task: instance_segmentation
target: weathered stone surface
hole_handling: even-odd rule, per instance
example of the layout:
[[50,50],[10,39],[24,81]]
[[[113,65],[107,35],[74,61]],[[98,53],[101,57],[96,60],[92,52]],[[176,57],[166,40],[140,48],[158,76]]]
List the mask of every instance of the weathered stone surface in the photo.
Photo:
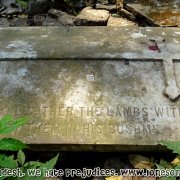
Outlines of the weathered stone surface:
[[27,12],[29,16],[33,16],[37,14],[43,14],[47,13],[50,8],[50,4],[48,3],[51,3],[47,0],[30,0],[28,3],[28,8]]
[[6,17],[7,16],[17,15],[22,13],[22,9],[20,5],[18,3],[17,4],[15,0],[10,0],[4,1],[4,0],[0,2],[2,5],[2,7],[0,9],[0,16]]
[[53,25],[66,26],[74,26],[76,21],[79,19],[75,17],[59,10],[54,9],[50,9],[48,12],[48,16],[47,16],[45,21],[43,23],[44,26],[52,26],[53,23]]
[[104,5],[108,4],[108,0],[98,0],[97,2]]
[[27,26],[27,17],[26,16],[24,17],[19,16],[17,17],[12,19],[10,22],[9,26],[11,27],[15,27],[18,26],[16,27],[23,26]]
[[[180,29],[176,28],[169,28],[165,29],[161,28],[105,28],[97,27],[80,28],[76,27],[74,28],[14,28],[10,29],[4,28],[0,28],[0,36],[1,40],[0,49],[0,115],[10,114],[16,117],[28,116],[30,119],[29,123],[15,132],[12,136],[22,140],[29,144],[37,144],[60,145],[65,144],[73,145],[75,144],[95,147],[99,145],[116,145],[115,149],[124,145],[156,145],[161,139],[176,140],[180,140],[180,134],[179,130],[180,124],[180,102],[178,94],[174,97],[172,92],[166,91],[168,87],[178,90],[180,86]],[[167,64],[167,60],[171,65]]]
[[8,27],[10,23],[7,19],[7,18],[0,17],[0,27]]
[[103,9],[107,10],[111,12],[112,11],[116,11],[116,5],[114,4],[108,4],[106,5],[98,3],[96,5],[96,9]]
[[32,23],[31,21],[32,24],[30,25],[38,26],[42,26],[46,18],[46,16],[44,15],[34,15],[32,18]]
[[95,25],[93,26],[100,25],[107,25],[108,17],[109,19],[110,13],[106,10],[97,10],[90,7],[86,7],[88,8],[84,8],[77,17],[77,18],[81,20],[79,24],[80,25]]
[[1,2],[0,0],[1,4],[7,7],[11,5],[11,4],[15,4],[16,2],[16,0],[1,0]]
[[178,0],[165,0],[167,1],[161,0],[157,0],[159,1],[153,0],[146,0],[148,1],[140,0],[128,0],[126,7],[132,11],[136,14],[140,14],[145,17],[153,24],[160,26],[180,26],[180,4]]
[[121,26],[119,27],[126,26],[134,26],[137,25],[133,22],[123,18],[117,17],[118,18],[114,17],[111,16],[108,20],[107,26],[112,26],[117,27]]

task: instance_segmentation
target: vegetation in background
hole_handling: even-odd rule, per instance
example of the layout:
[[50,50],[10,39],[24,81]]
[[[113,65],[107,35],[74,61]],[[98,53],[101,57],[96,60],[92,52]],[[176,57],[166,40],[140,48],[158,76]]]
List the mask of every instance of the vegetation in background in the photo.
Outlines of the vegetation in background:
[[[160,169],[180,169],[180,142],[163,141],[162,141],[161,144],[165,146],[169,149],[173,151],[173,153],[176,153],[177,155],[175,159],[170,163],[166,161],[163,159],[161,159],[159,164],[156,164],[157,168]],[[168,176],[170,177],[165,177],[159,178],[162,180],[176,180],[176,177],[172,177]]]
[[[20,178],[23,180],[42,180],[45,178],[44,177],[43,171],[45,167],[47,170],[52,169],[53,169],[58,159],[58,155],[49,161],[45,163],[40,162],[38,161],[34,161],[26,162],[26,157],[22,149],[27,148],[27,146],[22,142],[13,138],[4,138],[0,139],[0,167],[1,170],[6,168],[11,169],[15,169],[20,168],[21,172],[25,174]],[[14,131],[19,127],[27,123],[27,118],[25,118],[13,119],[12,116],[6,116],[1,119],[0,120],[0,135],[6,135]],[[29,169],[39,169],[41,173],[39,177],[35,176],[29,177],[27,171]],[[9,156],[4,153],[1,153],[3,151],[18,151],[17,156],[13,155]],[[0,180],[7,179],[9,180],[14,179],[20,179],[17,177],[1,177],[1,173],[0,176]]]
[[21,5],[22,8],[27,8],[28,4],[28,1],[30,0],[16,0],[17,3]]

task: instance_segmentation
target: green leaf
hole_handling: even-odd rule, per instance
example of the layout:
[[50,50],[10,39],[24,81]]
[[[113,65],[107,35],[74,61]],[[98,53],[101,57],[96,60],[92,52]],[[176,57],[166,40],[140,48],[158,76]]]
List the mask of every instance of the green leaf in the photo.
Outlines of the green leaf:
[[[176,180],[176,177],[161,177],[158,179],[163,180]],[[165,170],[166,168],[160,165],[156,164],[157,168],[163,170],[161,169]]]
[[27,148],[27,146],[22,142],[18,140],[11,138],[4,138],[0,140],[0,150],[13,151],[17,151],[21,149]]
[[160,169],[165,169],[163,166],[156,164],[157,168]]
[[0,167],[14,169],[18,167],[18,164],[16,160],[13,160],[15,159],[11,156],[9,156],[9,157],[3,154],[0,154]]
[[44,164],[38,161],[31,161],[26,163],[25,163],[23,167],[31,169],[36,169],[36,168],[41,166]]
[[174,153],[180,154],[180,141],[173,142],[169,141],[162,141],[160,142],[163,146],[164,145],[169,149],[173,150],[173,154]]
[[162,159],[161,158],[159,165],[165,168],[166,170],[166,168],[169,169],[173,168],[171,164],[166,161]]
[[170,177],[172,176],[168,177],[161,177],[160,180],[176,180],[176,177]]
[[57,155],[49,161],[48,161],[43,165],[44,167],[45,168],[49,170],[49,169],[53,169],[57,162],[59,155],[60,154]]
[[179,169],[180,171],[180,165],[178,165],[173,169]]
[[25,162],[25,156],[24,152],[20,149],[18,152],[17,157],[17,159],[20,165],[23,165]]
[[26,8],[28,5],[29,4],[25,1],[21,0],[17,0],[15,1],[21,5],[21,7]]
[[0,177],[0,180],[3,180],[7,177]]
[[57,162],[59,155],[59,154],[53,158],[49,161],[48,161],[42,165],[39,169],[40,169],[42,173],[40,177],[35,178],[34,180],[44,180],[44,172],[43,174],[44,170],[45,169],[49,170],[54,168],[54,167]]
[[0,134],[8,134],[12,132],[18,128],[19,127],[25,124],[26,122],[27,124],[27,118],[20,118],[15,120],[11,117],[13,116],[8,115],[4,117],[0,120]]

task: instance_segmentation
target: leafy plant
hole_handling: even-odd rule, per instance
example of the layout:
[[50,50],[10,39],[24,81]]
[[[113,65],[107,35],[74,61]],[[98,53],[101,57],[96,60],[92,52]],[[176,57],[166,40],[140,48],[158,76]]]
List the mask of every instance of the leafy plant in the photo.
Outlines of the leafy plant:
[[[53,169],[58,159],[58,155],[45,163],[40,162],[38,161],[34,161],[26,162],[26,157],[22,149],[27,148],[27,145],[26,145],[22,142],[13,138],[4,138],[0,139],[0,151],[18,151],[17,156],[15,159],[14,155],[8,156],[5,154],[0,154],[0,169],[2,170],[8,168],[8,169],[19,170],[20,174],[17,175],[17,174],[13,177],[8,177],[2,176],[0,171],[0,180],[7,179],[9,180],[14,179],[18,179],[20,178],[16,176],[20,176],[22,180],[42,180],[44,179],[44,175],[43,170],[45,169],[50,170],[48,169]],[[5,135],[10,133],[14,131],[19,127],[27,123],[27,118],[24,118],[14,119],[10,115],[3,117],[0,121],[0,135]],[[39,176],[37,176],[37,171],[39,171]]]
[[[27,118],[23,118],[15,119],[15,120],[9,115],[8,115],[4,117],[0,120],[0,133],[1,135],[5,135],[10,133],[14,131],[19,127],[27,123]],[[0,139],[0,150],[13,151],[17,151],[21,149],[23,149],[27,147],[24,143],[18,140],[11,138],[2,138],[4,139]]]
[[162,141],[161,144],[164,145],[169,149],[173,150],[173,153],[179,154],[180,156],[180,141],[173,142],[169,141]]
[[[162,159],[161,159],[159,164],[156,164],[157,168],[160,169],[180,169],[180,143],[179,141],[175,142],[167,141],[162,141],[161,144],[165,146],[169,149],[173,151],[173,153],[176,153],[177,155],[175,159],[170,163]],[[176,177],[168,176],[170,177],[161,177],[161,180],[176,180]]]
[[28,1],[30,0],[16,0],[17,3],[21,5],[21,7],[26,8],[28,5]]

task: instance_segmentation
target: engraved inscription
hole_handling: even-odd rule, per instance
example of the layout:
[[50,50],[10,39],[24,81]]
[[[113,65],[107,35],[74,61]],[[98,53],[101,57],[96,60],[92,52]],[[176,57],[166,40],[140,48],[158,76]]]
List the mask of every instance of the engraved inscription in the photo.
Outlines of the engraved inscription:
[[[160,124],[162,122],[175,122],[178,118],[180,121],[180,108],[175,106],[169,106],[147,107],[123,107],[119,106],[111,107],[79,107],[79,108],[71,106],[72,107],[67,107],[57,106],[51,107],[43,104],[36,107],[37,112],[33,111],[35,115],[33,119],[33,123],[26,125],[22,128],[27,132],[29,132],[38,136],[47,136],[62,137],[66,138],[71,137],[80,137],[84,136],[93,137],[95,136],[104,138],[104,134],[109,137],[113,136],[117,137],[123,135],[143,135],[141,136],[154,135],[159,134],[161,129]],[[36,123],[38,116],[44,119],[41,123]],[[32,112],[32,106],[28,109],[29,114],[33,113]],[[51,123],[50,119],[54,119],[57,120],[53,123]],[[15,109],[21,110],[20,105]],[[19,133],[20,129],[15,132],[15,135]],[[18,115],[17,111],[15,111],[15,115]],[[43,121],[48,118],[47,122]]]
[[[26,125],[23,127],[27,132],[31,132],[33,134],[39,135],[50,136],[49,135],[58,137],[79,136],[85,135],[88,136],[94,136],[92,135],[99,136],[103,136],[104,133],[108,136],[113,136],[125,134],[130,135],[134,134],[137,135],[144,135],[157,133],[159,130],[158,124],[140,124],[140,123],[135,125],[128,123],[122,124],[124,125],[117,123],[104,123],[98,124],[88,123],[84,123],[80,124],[75,122],[66,122],[64,121],[58,124],[30,124]],[[14,133],[15,135],[20,132],[20,128]]]
[[[100,117],[131,118],[138,118],[142,117],[145,119],[149,117],[147,116],[154,116],[155,119],[161,118],[165,118],[172,119],[180,118],[180,107],[174,106],[162,106],[150,107],[146,106],[142,107],[135,107],[127,106],[129,107],[121,106],[117,106],[111,107],[113,106],[97,107],[75,107],[71,106],[67,107],[59,106],[53,106],[53,107],[46,105],[27,106],[23,105],[17,105],[12,115],[18,116],[21,115],[31,115],[36,117],[37,116],[45,118],[57,118],[61,119],[69,117]],[[0,104],[0,115],[6,115],[9,110],[10,113],[10,109],[7,108]]]
[[[4,72],[0,79],[0,117],[9,114],[16,118],[26,116],[29,118],[29,122],[24,126],[18,129],[13,133],[13,137],[19,138],[28,143],[43,144],[125,144],[150,144],[165,139],[179,140],[180,135],[179,131],[180,121],[180,106],[179,99],[173,101],[165,96],[162,92],[166,87],[166,81],[169,77],[169,82],[174,79],[178,88],[180,82],[179,71],[179,66],[175,65],[175,75],[172,71],[169,76],[166,76],[167,71],[164,67],[163,61],[133,61],[129,60],[126,64],[122,60],[107,61],[109,60],[95,61],[77,61],[73,60],[63,61],[43,61],[37,60],[36,62],[30,61],[4,62],[0,67],[0,71]],[[19,83],[16,85],[9,79],[9,75]],[[27,73],[21,73],[22,69]]]

